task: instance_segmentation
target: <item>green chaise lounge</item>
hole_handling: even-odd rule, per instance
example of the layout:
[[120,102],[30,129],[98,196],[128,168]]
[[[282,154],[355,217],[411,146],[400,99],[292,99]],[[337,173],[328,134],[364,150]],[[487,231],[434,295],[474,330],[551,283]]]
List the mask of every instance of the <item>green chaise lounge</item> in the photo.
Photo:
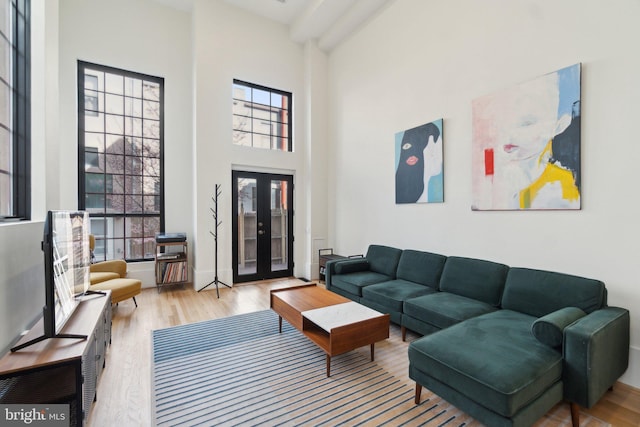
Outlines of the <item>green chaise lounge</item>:
[[468,319],[412,342],[409,347],[409,375],[416,383],[415,403],[419,403],[422,385],[483,423],[492,426],[530,426],[563,399],[571,403],[571,411],[574,425],[578,425],[579,407],[592,407],[626,370],[628,361],[630,323],[628,309],[606,306],[606,288],[600,281],[559,273],[521,268],[510,268],[502,297],[501,309]]

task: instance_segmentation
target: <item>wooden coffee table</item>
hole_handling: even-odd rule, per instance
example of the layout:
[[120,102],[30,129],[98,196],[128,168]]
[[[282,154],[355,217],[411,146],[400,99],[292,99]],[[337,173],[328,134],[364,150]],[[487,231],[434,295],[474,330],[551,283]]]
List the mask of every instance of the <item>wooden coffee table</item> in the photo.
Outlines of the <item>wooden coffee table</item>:
[[374,360],[374,343],[389,338],[389,314],[383,314],[313,284],[296,287],[272,290],[270,296],[270,306],[279,316],[279,329],[282,333],[282,319],[284,319],[306,336],[326,353],[326,374],[330,376],[331,357],[368,345],[371,349],[371,360]]

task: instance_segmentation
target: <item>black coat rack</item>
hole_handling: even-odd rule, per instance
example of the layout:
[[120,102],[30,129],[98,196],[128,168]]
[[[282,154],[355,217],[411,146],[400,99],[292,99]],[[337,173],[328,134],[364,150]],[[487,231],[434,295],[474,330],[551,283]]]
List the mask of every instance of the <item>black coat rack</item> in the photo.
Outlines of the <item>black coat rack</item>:
[[214,238],[215,245],[214,249],[215,263],[215,273],[214,280],[209,283],[197,291],[199,292],[204,289],[215,283],[217,296],[219,299],[219,284],[223,285],[229,288],[232,287],[222,281],[218,277],[218,228],[221,223],[218,219],[218,199],[221,193],[220,184],[215,184],[215,193],[212,199],[214,203],[214,207],[209,209],[213,212],[212,213],[214,220],[214,232],[210,231]]

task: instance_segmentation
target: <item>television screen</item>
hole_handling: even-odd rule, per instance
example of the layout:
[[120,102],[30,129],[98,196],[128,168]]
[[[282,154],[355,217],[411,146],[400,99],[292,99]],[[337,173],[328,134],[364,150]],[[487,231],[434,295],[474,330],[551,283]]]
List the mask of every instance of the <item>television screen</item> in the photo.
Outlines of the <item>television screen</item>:
[[49,211],[45,221],[42,248],[44,255],[45,285],[45,305],[43,309],[43,319],[44,335],[10,348],[12,353],[48,338],[62,338],[87,339],[87,335],[61,334],[60,331],[71,316],[79,302],[76,297],[87,292],[90,284],[89,273],[90,275],[89,217],[88,213],[81,211]]
[[57,211],[50,211],[45,228],[44,244],[45,256],[45,273],[48,283],[47,290],[47,308],[54,312],[49,314],[55,319],[50,323],[55,323],[55,334],[59,332],[75,309],[78,302],[75,297],[86,292],[89,286],[90,253],[89,240],[89,216],[87,212]]

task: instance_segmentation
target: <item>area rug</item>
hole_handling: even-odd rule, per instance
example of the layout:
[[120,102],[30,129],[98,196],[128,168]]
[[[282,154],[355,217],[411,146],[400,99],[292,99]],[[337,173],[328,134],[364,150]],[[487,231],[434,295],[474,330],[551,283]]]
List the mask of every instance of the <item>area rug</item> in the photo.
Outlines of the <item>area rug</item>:
[[[296,425],[311,426],[363,425],[372,426],[477,426],[482,425],[424,388],[421,405],[414,405],[414,384],[408,377],[407,343],[401,342],[399,329],[392,325],[391,338],[375,345],[376,362],[370,362],[369,346],[332,358],[331,377],[326,377],[324,353],[299,332],[283,321],[283,332],[278,334],[278,316],[270,310],[256,312],[153,331],[152,342],[152,379],[154,420],[157,426],[183,425],[222,426],[292,426]],[[559,405],[538,422],[537,426],[555,426],[570,425],[569,405]],[[581,418],[581,426],[607,426],[597,419],[583,414]]]

